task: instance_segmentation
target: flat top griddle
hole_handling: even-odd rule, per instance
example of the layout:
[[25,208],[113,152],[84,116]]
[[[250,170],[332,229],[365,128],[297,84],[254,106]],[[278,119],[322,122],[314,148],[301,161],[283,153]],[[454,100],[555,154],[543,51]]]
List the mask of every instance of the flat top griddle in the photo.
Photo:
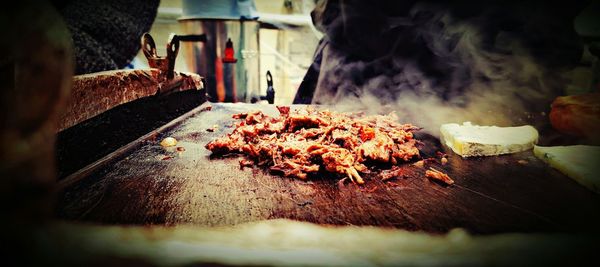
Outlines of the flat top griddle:
[[[441,233],[459,227],[478,234],[509,232],[579,232],[594,231],[600,220],[600,197],[535,158],[531,151],[501,156],[464,159],[442,146],[436,137],[422,133],[415,135],[426,144],[420,151],[423,158],[434,157],[438,150],[449,155],[448,165],[441,165],[438,160],[428,165],[446,172],[456,181],[454,186],[444,186],[426,179],[424,175],[426,169],[407,164],[402,165],[404,176],[383,183],[375,173],[365,176],[366,184],[362,186],[339,183],[340,177],[325,175],[311,178],[307,181],[275,175],[260,167],[240,169],[239,161],[241,157],[211,157],[211,152],[203,147],[209,141],[232,131],[233,123],[232,114],[259,109],[276,116],[275,106],[267,105],[205,103],[174,121],[122,148],[61,181],[56,213],[57,218],[109,224],[164,225],[191,224],[214,226],[277,218],[286,218],[323,224],[342,225],[371,225]],[[174,136],[185,151],[166,150],[158,144],[166,136]],[[214,125],[220,126],[213,132],[206,131]]]

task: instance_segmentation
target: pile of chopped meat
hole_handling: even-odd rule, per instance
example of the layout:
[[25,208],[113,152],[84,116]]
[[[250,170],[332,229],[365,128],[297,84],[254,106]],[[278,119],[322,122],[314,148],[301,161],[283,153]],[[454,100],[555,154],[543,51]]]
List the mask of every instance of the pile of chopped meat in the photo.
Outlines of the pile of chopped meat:
[[233,132],[207,144],[206,148],[217,154],[238,153],[245,154],[248,158],[239,163],[243,165],[267,165],[273,171],[288,176],[306,179],[308,174],[315,173],[321,170],[346,175],[354,182],[361,184],[365,182],[360,174],[368,171],[368,167],[377,163],[396,165],[420,156],[412,133],[419,129],[411,124],[399,124],[396,114],[366,116],[360,113],[342,113],[309,108],[291,111],[289,107],[278,107],[280,117],[271,117],[259,111],[236,114],[232,118],[239,119]]

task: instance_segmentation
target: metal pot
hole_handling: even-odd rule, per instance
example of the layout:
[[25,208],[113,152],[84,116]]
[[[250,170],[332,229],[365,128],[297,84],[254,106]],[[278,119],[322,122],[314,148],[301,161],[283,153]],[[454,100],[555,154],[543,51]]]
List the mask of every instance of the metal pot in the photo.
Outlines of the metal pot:
[[[202,42],[182,42],[182,48],[188,69],[205,77],[208,100],[215,102],[249,102],[254,97],[258,97],[260,85],[259,64],[259,24],[255,17],[245,9],[241,9],[235,12],[226,12],[222,10],[237,10],[241,4],[253,4],[252,1],[219,1],[220,5],[211,6],[202,1],[183,1],[183,17],[179,21],[185,35],[204,35],[206,39]],[[230,40],[234,58],[225,58],[225,51]],[[231,5],[232,9],[222,8],[223,3]],[[210,6],[213,10],[208,10]]]

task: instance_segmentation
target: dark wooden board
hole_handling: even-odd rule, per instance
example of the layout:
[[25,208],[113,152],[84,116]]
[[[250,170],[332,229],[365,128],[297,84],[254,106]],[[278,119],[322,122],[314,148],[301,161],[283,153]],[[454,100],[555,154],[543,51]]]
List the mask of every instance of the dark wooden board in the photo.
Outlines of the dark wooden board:
[[[404,176],[387,182],[380,181],[375,174],[366,176],[366,185],[340,184],[335,177],[315,177],[307,181],[273,175],[258,167],[240,169],[239,157],[211,158],[204,145],[215,138],[230,132],[233,121],[231,114],[260,108],[267,113],[276,114],[274,106],[242,104],[212,104],[212,110],[199,109],[156,134],[148,135],[136,145],[62,181],[56,212],[58,218],[113,224],[150,224],[173,225],[180,224],[215,225],[232,225],[244,222],[275,218],[287,218],[324,224],[345,225],[372,225],[440,233],[460,226],[473,233],[524,232],[569,232],[594,231],[600,220],[600,197],[535,158],[530,151],[510,155],[464,159],[441,146],[436,138],[427,134],[416,135],[426,144],[421,152],[424,157],[435,156],[436,150],[449,154],[449,163],[443,166],[438,161],[429,165],[448,173],[457,183],[453,186],[444,186],[430,181],[424,177],[425,169],[408,164],[403,165]],[[174,136],[186,151],[166,150],[158,144],[166,136]],[[214,125],[221,125],[215,132],[205,131]]]

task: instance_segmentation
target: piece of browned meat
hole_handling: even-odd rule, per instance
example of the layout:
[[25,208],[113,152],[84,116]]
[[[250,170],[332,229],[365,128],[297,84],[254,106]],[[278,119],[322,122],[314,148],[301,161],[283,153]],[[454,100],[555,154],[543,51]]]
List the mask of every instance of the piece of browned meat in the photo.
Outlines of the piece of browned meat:
[[232,133],[209,142],[205,147],[215,153],[242,153],[253,161],[243,161],[244,165],[248,165],[252,162],[269,165],[271,171],[306,180],[308,174],[324,171],[345,175],[353,181],[360,184],[365,183],[360,174],[369,171],[367,166],[377,163],[386,163],[394,165],[420,157],[413,134],[418,128],[409,124],[400,124],[395,114],[368,116],[358,113],[342,113],[310,108],[292,110],[288,107],[277,107],[280,113],[280,117],[271,117],[259,111],[236,114],[232,118],[240,119]]
[[428,170],[426,170],[426,174],[425,172],[426,177],[442,182],[448,185],[450,185],[454,184],[454,181],[446,174],[438,170],[431,168]]

